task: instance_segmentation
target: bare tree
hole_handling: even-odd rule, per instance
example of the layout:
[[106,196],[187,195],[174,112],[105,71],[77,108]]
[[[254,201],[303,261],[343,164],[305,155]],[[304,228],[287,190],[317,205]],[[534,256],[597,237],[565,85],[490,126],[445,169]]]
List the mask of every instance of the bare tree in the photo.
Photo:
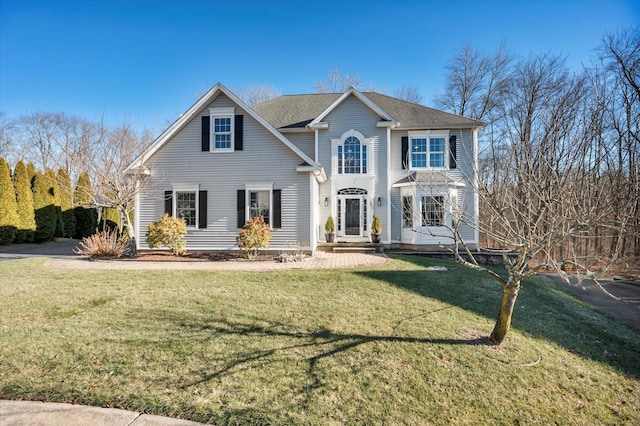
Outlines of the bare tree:
[[130,122],[125,121],[121,125],[111,129],[106,136],[103,148],[97,155],[95,166],[92,172],[94,185],[94,196],[93,205],[100,207],[112,207],[118,211],[121,222],[131,241],[135,238],[134,228],[130,218],[131,213],[134,207],[135,196],[143,187],[146,181],[143,169],[133,174],[126,174],[127,166],[152,143],[152,131],[146,130],[138,132]]
[[314,86],[317,93],[340,93],[345,92],[348,88],[352,86],[357,89],[361,86],[362,80],[359,75],[342,74],[338,68],[335,68],[329,72],[325,80],[315,81]]
[[72,181],[76,181],[78,177],[83,171],[91,169],[95,161],[96,153],[100,151],[104,142],[105,130],[103,125],[79,117],[61,114],[59,124],[60,136],[57,141],[58,143],[55,149],[55,160],[58,168],[65,169],[69,175]]
[[10,164],[16,161],[14,155],[16,151],[14,136],[15,128],[15,124],[14,120],[9,119],[8,115],[4,111],[0,111],[0,158],[5,158]]
[[40,169],[44,170],[53,169],[56,165],[55,160],[56,148],[60,134],[61,113],[51,113],[38,112],[21,116],[19,120],[20,126],[26,137],[25,143],[27,147],[32,149],[38,155],[31,158],[27,158],[27,160],[32,160]]
[[447,86],[445,92],[436,96],[435,101],[436,106],[450,111],[456,114],[479,120],[486,120],[498,105],[506,89],[509,67],[513,59],[512,55],[507,52],[504,45],[500,45],[496,51],[490,54],[485,54],[473,49],[470,45],[464,45],[447,65]]
[[244,90],[239,91],[239,97],[246,103],[251,106],[281,96],[281,92],[276,87],[261,84],[250,86]]
[[398,90],[394,92],[394,96],[400,99],[410,102],[414,103],[419,104],[423,101],[423,96],[421,95],[417,86],[405,85]]
[[[541,271],[552,269],[566,276],[569,271],[579,272],[597,280],[611,264],[620,260],[621,245],[617,244],[606,255],[575,251],[576,241],[598,234],[598,230],[625,229],[626,224],[614,210],[609,198],[600,196],[610,183],[611,174],[607,167],[609,152],[595,148],[592,118],[594,114],[593,93],[585,75],[570,73],[561,57],[542,55],[519,61],[502,77],[498,100],[486,99],[470,109],[479,113],[490,110],[493,120],[490,126],[487,153],[476,176],[467,176],[468,181],[479,195],[484,212],[478,224],[462,210],[451,210],[452,224],[450,231],[455,239],[453,251],[457,261],[494,279],[503,289],[502,300],[497,320],[489,339],[498,344],[502,343],[509,330],[517,298],[523,281]],[[477,256],[466,245],[459,230],[463,223],[475,227],[488,236],[504,256],[507,278],[478,263]],[[463,88],[454,93],[467,97],[466,106],[474,105],[473,99],[485,99]],[[637,201],[626,198],[617,207],[629,208]],[[571,250],[561,251],[564,243]],[[486,94],[480,86],[473,89]],[[457,100],[455,105],[462,105],[463,101]],[[468,60],[467,67],[476,63]]]

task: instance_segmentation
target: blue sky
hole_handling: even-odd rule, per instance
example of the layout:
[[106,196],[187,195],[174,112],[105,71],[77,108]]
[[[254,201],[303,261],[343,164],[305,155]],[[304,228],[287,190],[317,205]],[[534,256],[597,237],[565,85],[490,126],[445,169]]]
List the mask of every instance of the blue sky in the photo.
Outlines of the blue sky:
[[325,78],[330,69],[360,76],[367,87],[370,83],[390,94],[404,85],[417,86],[428,105],[436,92],[444,90],[445,66],[456,50],[467,43],[480,50],[492,51],[503,41],[508,49],[521,57],[549,52],[568,56],[567,64],[575,69],[589,62],[604,33],[640,24],[640,0],[472,1],[378,1],[352,0],[298,1],[110,0],[61,1],[0,0],[0,109],[12,117],[36,111],[60,111],[98,121],[102,115],[109,126],[129,119],[137,125],[161,129],[192,105],[194,101],[218,81],[234,91],[256,84],[269,84],[284,93],[314,93],[314,82]]

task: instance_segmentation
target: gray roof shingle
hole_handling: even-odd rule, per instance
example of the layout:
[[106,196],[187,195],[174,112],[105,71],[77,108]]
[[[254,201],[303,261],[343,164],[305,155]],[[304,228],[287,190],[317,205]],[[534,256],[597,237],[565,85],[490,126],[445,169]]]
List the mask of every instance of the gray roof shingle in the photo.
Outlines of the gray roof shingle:
[[[317,117],[342,95],[341,93],[325,93],[318,94],[285,95],[253,106],[252,109],[261,116],[275,128],[280,129],[303,128]],[[481,127],[485,124],[479,121],[438,110],[374,92],[361,93],[399,122],[398,129],[417,129],[460,128]]]

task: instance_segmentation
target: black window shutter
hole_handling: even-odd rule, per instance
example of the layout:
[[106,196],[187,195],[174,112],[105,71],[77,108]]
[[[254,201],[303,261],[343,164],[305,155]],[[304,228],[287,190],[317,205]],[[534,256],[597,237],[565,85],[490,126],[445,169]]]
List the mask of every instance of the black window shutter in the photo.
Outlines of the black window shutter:
[[241,228],[246,224],[245,217],[245,201],[246,203],[245,194],[245,190],[237,190],[237,228]]
[[449,148],[450,158],[449,165],[450,169],[456,169],[457,167],[457,152],[456,135],[451,135],[449,141]]
[[174,215],[173,214],[173,208],[172,204],[173,198],[173,191],[165,191],[164,194],[164,212],[170,216]]
[[202,116],[202,143],[201,141],[202,146],[201,150],[204,151],[210,151],[210,117],[208,116]]
[[274,188],[273,193],[273,209],[272,216],[273,214],[272,221],[274,229],[279,229],[282,227],[281,220],[281,190],[279,189],[275,190]]
[[207,191],[199,191],[198,197],[199,195],[198,222],[198,227],[201,229],[207,229]]
[[243,151],[243,115],[235,115],[234,132],[235,132],[234,139],[234,151]]
[[408,156],[409,144],[409,140],[408,136],[403,136],[402,139],[402,159],[401,157],[402,163],[402,168],[404,169],[408,169]]

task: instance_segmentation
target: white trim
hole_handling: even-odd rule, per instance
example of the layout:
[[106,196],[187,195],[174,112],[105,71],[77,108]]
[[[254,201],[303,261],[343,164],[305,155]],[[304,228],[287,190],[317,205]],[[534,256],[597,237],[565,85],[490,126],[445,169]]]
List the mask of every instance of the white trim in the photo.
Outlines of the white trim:
[[[472,189],[474,210],[473,214],[472,225],[474,229],[474,233],[475,243],[479,245],[479,181],[478,158],[478,133],[479,129],[475,128],[472,133],[473,141],[473,156],[472,154],[473,162],[472,166],[473,174],[473,185]],[[462,134],[460,137],[462,143]]]
[[199,229],[199,188],[199,184],[171,184],[172,192],[172,216],[177,218],[177,193],[195,193],[195,225],[187,225],[187,229],[194,230]]
[[[385,200],[382,202],[386,202],[387,225],[386,226],[387,234],[386,232],[387,239],[382,242],[391,244],[390,243],[392,239],[392,232],[391,189],[391,145],[391,127],[387,127],[387,140],[386,142],[387,146],[386,154],[387,158],[386,165],[386,178],[387,184]],[[383,235],[385,231],[383,227]]]
[[[337,177],[347,177],[370,176],[375,176],[375,170],[374,145],[375,137],[366,138],[362,133],[353,129],[350,129],[342,134],[339,139],[331,139],[331,175]],[[343,173],[339,173],[338,165],[339,161],[338,154],[338,146],[344,146],[344,142],[350,137],[354,137],[358,139],[362,146],[366,146],[366,161],[367,173],[344,173],[344,163],[343,166]]]
[[[235,152],[235,107],[217,107],[215,108],[209,108],[210,116],[210,121],[209,142],[210,152],[220,153]],[[229,148],[215,148],[215,119],[222,119],[224,118],[229,118],[230,122],[230,144]]]
[[273,228],[273,182],[250,182],[245,184],[245,223],[249,220],[250,216],[250,201],[252,192],[269,192],[269,222],[268,224],[272,230]]
[[310,205],[309,219],[310,219],[309,225],[310,229],[309,241],[313,257],[315,255],[318,242],[319,238],[319,232],[318,219],[319,215],[318,208],[318,201],[319,197],[318,184],[313,175],[309,175]]
[[[408,150],[407,154],[408,160],[408,170],[445,170],[449,169],[449,145],[448,145],[450,134],[450,130],[422,130],[418,131],[408,131]],[[425,167],[414,167],[412,161],[412,139],[426,139],[426,153],[425,151],[427,166]],[[439,167],[432,167],[430,163],[430,138],[444,138],[443,166]]]

